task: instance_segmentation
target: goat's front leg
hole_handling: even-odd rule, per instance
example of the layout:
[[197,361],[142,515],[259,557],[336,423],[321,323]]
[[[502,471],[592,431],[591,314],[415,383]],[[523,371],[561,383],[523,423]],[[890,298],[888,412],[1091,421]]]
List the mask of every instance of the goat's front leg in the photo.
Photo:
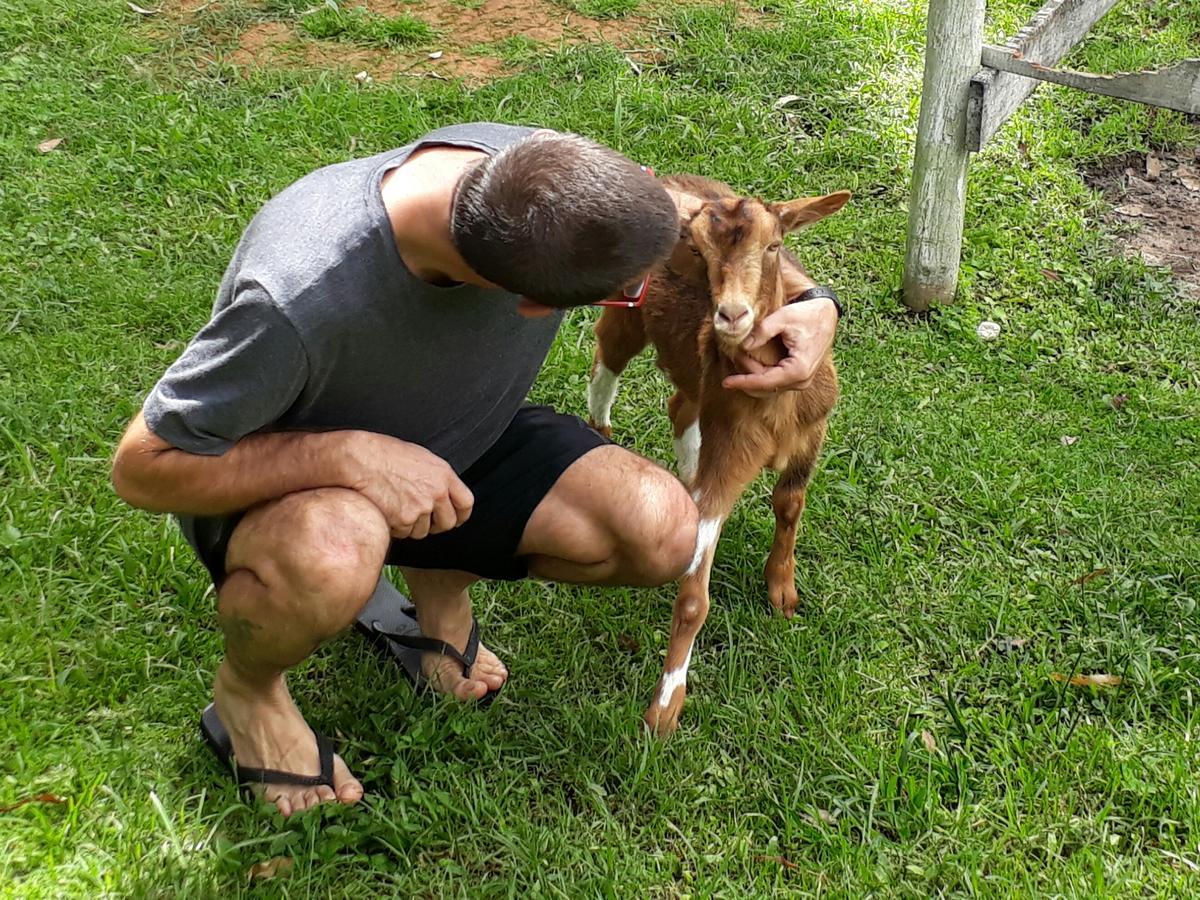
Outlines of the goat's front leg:
[[688,398],[682,391],[678,390],[669,400],[668,409],[672,423],[678,475],[683,484],[690,486],[695,480],[698,468],[701,443],[699,424],[699,411],[697,402]]
[[718,541],[724,516],[707,514],[702,507],[695,554],[689,569],[682,578],[674,605],[670,637],[664,667],[653,698],[643,717],[650,729],[659,737],[666,737],[676,730],[686,695],[686,678],[696,637],[704,623],[709,609],[709,580],[716,545]]
[[651,703],[643,718],[658,736],[667,736],[676,729],[686,694],[686,676],[695,639],[706,618],[709,608],[709,579],[716,547],[722,526],[738,497],[760,469],[759,461],[746,458],[733,450],[736,444],[719,426],[709,424],[705,429],[706,438],[700,449],[699,462],[693,493],[700,515],[695,552],[691,565],[681,581],[674,607],[671,634],[663,672]]
[[767,560],[764,573],[768,589],[768,597],[772,606],[790,620],[799,602],[794,580],[796,531],[806,500],[806,490],[820,447],[819,438],[790,461],[775,486],[772,499],[775,516],[775,529],[772,547]]

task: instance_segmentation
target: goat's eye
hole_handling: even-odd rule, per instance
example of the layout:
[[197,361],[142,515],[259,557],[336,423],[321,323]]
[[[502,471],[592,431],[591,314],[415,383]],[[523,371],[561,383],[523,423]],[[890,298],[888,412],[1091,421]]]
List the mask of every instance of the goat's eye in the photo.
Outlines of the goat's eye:
[[691,253],[695,256],[700,256],[701,254],[699,250],[694,246],[689,245],[689,249]]
[[779,250],[781,245],[780,242],[773,242],[767,246],[766,250],[769,252],[775,252]]

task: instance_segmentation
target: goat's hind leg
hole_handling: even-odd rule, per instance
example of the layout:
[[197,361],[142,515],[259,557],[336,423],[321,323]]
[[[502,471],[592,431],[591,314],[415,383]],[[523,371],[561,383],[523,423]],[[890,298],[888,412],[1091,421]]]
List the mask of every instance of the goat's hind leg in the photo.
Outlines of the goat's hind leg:
[[588,388],[589,424],[605,437],[612,437],[611,409],[617,391],[619,376],[631,359],[645,347],[647,342],[639,310],[610,307],[605,309],[594,327],[597,343]]
[[775,516],[775,529],[773,542],[764,573],[768,589],[768,597],[772,607],[789,619],[793,616],[799,601],[794,579],[796,530],[806,502],[806,491],[824,436],[824,426],[805,440],[797,453],[789,461],[774,487],[772,499]]

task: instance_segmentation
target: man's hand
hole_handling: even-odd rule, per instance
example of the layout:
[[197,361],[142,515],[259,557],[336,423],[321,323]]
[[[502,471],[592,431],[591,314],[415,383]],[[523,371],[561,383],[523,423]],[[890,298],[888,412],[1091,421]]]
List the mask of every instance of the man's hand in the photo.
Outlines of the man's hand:
[[354,488],[373,502],[383,514],[393,537],[418,539],[448,531],[464,523],[473,510],[474,496],[447,462],[424,448],[389,436],[362,431],[348,433],[347,462],[354,468]]
[[762,346],[778,336],[782,341],[787,355],[774,366],[766,366],[747,356],[738,360],[748,372],[724,378],[723,384],[725,388],[742,390],[754,396],[763,396],[783,390],[802,390],[809,386],[824,357],[832,345],[838,321],[838,312],[833,302],[827,299],[817,299],[784,306],[759,322],[743,343],[743,349],[751,351]]

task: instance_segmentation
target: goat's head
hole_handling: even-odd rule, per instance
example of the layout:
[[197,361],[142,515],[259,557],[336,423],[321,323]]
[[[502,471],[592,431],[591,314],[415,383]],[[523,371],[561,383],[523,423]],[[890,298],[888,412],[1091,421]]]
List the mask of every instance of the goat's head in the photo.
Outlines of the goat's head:
[[850,198],[849,192],[841,191],[826,196],[799,199],[781,203],[765,203],[756,199],[730,198],[706,202],[693,216],[685,235],[688,248],[705,264],[711,296],[714,332],[720,344],[731,350],[737,347],[750,333],[757,321],[782,306],[785,300],[781,268],[781,242],[784,234],[804,228],[839,210]]

